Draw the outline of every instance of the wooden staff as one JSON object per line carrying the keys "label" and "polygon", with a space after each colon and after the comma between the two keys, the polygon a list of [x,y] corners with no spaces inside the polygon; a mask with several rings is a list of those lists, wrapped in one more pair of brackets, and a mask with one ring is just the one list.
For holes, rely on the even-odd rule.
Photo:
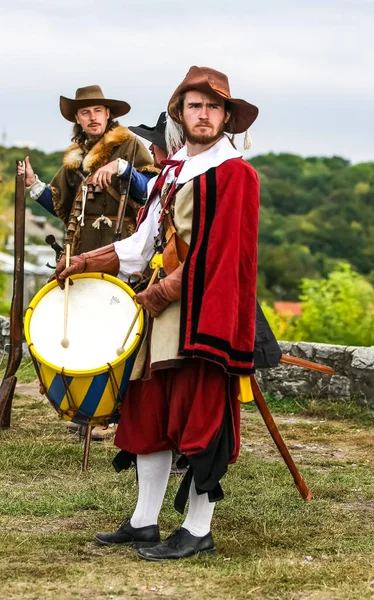
{"label": "wooden staff", "polygon": [[280,453],[293,477],[296,486],[304,500],[308,501],[312,499],[312,495],[297,468],[281,435],[270,412],[254,374],[250,376],[251,384],[255,402],[260,412],[268,430]]}
{"label": "wooden staff", "polygon": [[[66,349],[69,345],[69,341],[67,337],[68,315],[68,303],[69,295],[70,279],[68,276],[65,281],[65,286],[64,309],[64,336],[60,344]],[[66,268],[70,267],[70,243],[66,243]]]}
{"label": "wooden staff", "polygon": [[[143,307],[139,306],[133,319],[130,325],[128,330],[121,347],[117,349],[117,355],[120,356],[124,351],[125,346],[128,339],[138,318],[142,308]],[[161,268],[158,264],[155,268],[151,278],[148,284],[146,289],[150,288],[153,284],[158,274],[160,269]]]}
{"label": "wooden staff", "polygon": [[16,374],[22,358],[23,322],[23,299],[24,277],[24,254],[25,232],[25,174],[16,175],[15,190],[14,249],[13,295],[12,298],[10,316],[10,346],[7,367],[0,388],[0,429],[9,428],[11,419],[11,408],[17,379]]}

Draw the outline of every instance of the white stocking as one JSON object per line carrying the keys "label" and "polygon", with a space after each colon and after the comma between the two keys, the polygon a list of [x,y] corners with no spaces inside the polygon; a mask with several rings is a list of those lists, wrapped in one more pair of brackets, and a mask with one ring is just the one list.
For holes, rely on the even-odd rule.
{"label": "white stocking", "polygon": [[137,461],[138,483],[139,488],[137,505],[130,521],[131,525],[136,528],[157,524],[158,517],[164,497],[170,472],[172,461],[172,450],[145,455],[137,455]]}
{"label": "white stocking", "polygon": [[202,537],[209,533],[210,527],[215,505],[215,502],[209,502],[208,496],[207,492],[199,496],[196,491],[194,479],[192,479],[189,496],[190,498],[188,513],[182,527],[188,530],[193,536]]}

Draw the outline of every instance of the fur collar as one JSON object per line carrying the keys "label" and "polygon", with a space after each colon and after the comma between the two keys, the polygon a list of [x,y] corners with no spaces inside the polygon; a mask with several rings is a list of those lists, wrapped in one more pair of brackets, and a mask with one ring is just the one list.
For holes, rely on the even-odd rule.
{"label": "fur collar", "polygon": [[119,126],[104,134],[86,155],[82,147],[75,143],[69,147],[65,153],[63,160],[63,165],[66,170],[74,170],[81,169],[86,172],[92,172],[108,162],[114,149],[114,148],[135,137],[126,127]]}

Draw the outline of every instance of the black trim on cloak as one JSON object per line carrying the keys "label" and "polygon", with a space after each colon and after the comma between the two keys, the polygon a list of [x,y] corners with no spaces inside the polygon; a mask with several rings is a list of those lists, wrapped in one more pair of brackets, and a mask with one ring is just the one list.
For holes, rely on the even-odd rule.
{"label": "black trim on cloak", "polygon": [[[199,268],[195,268],[195,273],[192,291],[191,329],[190,344],[196,343],[197,339],[196,335],[197,333],[202,298],[204,293],[204,276],[206,269],[206,258],[209,241],[209,236],[215,213],[216,207],[216,168],[211,168],[205,173],[206,187],[205,219],[202,239],[196,259],[196,265],[199,264]],[[194,219],[195,223],[192,226],[192,230],[198,232],[198,225],[200,221],[200,196],[201,190],[199,185],[199,189],[194,190]],[[199,214],[196,213],[197,205],[199,208]],[[201,179],[195,177],[195,181]]]}

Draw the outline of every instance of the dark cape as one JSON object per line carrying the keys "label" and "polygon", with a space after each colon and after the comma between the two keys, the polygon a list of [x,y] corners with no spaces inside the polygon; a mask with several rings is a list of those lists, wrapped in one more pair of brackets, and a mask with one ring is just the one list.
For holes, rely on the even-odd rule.
{"label": "dark cape", "polygon": [[256,328],[254,352],[254,363],[256,369],[271,368],[278,366],[282,355],[282,352],[271,328],[262,310],[260,305],[257,300],[256,311]]}

